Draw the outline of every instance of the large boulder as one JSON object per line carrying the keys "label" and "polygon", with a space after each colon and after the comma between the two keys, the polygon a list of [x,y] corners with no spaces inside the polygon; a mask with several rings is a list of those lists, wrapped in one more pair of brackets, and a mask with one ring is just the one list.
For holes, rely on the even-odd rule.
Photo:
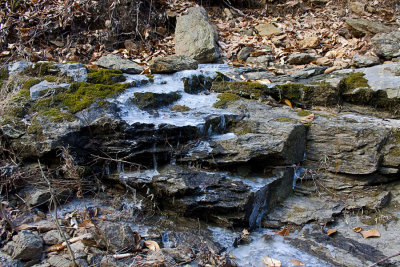
{"label": "large boulder", "polygon": [[143,67],[134,62],[130,60],[124,59],[118,56],[113,54],[108,54],[110,55],[100,57],[100,58],[94,63],[101,67],[109,69],[120,70],[125,73],[132,74],[137,74],[141,73],[144,69]]}
{"label": "large boulder", "polygon": [[187,14],[179,17],[177,19],[175,34],[175,50],[177,55],[188,56],[198,60],[199,63],[208,63],[215,62],[219,56],[219,52],[217,42],[218,37],[215,29],[208,17],[207,13],[203,7],[193,7],[188,9]]}
{"label": "large boulder", "polygon": [[394,32],[386,33],[382,33],[378,34],[372,38],[372,41],[373,49],[378,56],[389,59],[392,58],[400,56],[400,31],[392,31]]}
{"label": "large boulder", "polygon": [[198,65],[197,61],[187,56],[178,56],[174,55],[172,56],[163,57],[159,57],[152,59],[149,63],[149,67],[152,73],[172,73],[184,70],[193,70],[197,69]]}
{"label": "large boulder", "polygon": [[358,38],[362,37],[368,33],[369,34],[376,35],[374,34],[389,32],[393,30],[393,28],[379,22],[375,22],[370,20],[364,19],[347,19],[346,22],[346,26],[349,30],[352,35]]}

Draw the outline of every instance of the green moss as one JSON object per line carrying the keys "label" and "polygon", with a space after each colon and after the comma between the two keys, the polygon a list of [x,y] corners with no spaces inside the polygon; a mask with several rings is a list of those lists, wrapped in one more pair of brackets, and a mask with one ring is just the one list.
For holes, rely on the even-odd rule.
{"label": "green moss", "polygon": [[21,89],[20,92],[19,92],[13,96],[13,101],[18,102],[18,103],[26,101],[30,99],[30,93],[29,89]]}
{"label": "green moss", "polygon": [[238,100],[240,99],[240,96],[237,95],[232,93],[223,93],[218,96],[218,97],[220,100],[215,103],[214,103],[213,107],[218,108],[225,108],[227,104]]}
{"label": "green moss", "polygon": [[149,80],[154,80],[154,75],[152,74],[149,74],[145,75]]}
{"label": "green moss", "polygon": [[127,77],[123,76],[122,72],[118,70],[102,69],[92,70],[94,69],[89,69],[89,71],[87,81],[89,83],[97,84],[112,85],[119,82],[123,82],[127,79],[125,78]]}
{"label": "green moss", "polygon": [[43,63],[38,63],[31,65],[22,72],[22,74],[23,74],[34,77],[50,75],[55,75],[59,73],[61,71],[56,67],[54,62],[41,62]]}
{"label": "green moss", "polygon": [[41,135],[43,132],[41,124],[36,118],[33,118],[31,121],[31,125],[27,128],[26,133],[30,134]]}
{"label": "green moss", "polygon": [[50,109],[40,112],[41,115],[48,117],[50,117],[52,121],[57,122],[61,122],[65,120],[68,121],[72,121],[76,118],[71,113],[62,111],[58,108],[50,108]]}
{"label": "green moss", "polygon": [[189,111],[190,109],[190,108],[184,105],[173,105],[175,106],[171,107],[171,111],[175,111],[182,112]]}
{"label": "green moss", "polygon": [[374,225],[379,224],[386,225],[390,222],[393,221],[397,221],[398,219],[397,217],[386,211],[380,211],[368,215],[364,215],[361,219],[361,222],[368,225]]}
{"label": "green moss", "polygon": [[309,87],[308,87],[302,84],[292,84],[288,83],[290,84],[278,85],[275,87],[280,91],[281,98],[287,98],[291,100],[295,100],[300,101],[302,98],[302,92],[305,90],[310,90],[313,88]]}
{"label": "green moss", "polygon": [[24,90],[28,90],[33,86],[41,82],[41,80],[39,79],[34,78],[30,79],[24,82],[22,88]]}
{"label": "green moss", "polygon": [[289,122],[294,123],[298,121],[292,118],[286,117],[281,117],[276,119],[275,120],[275,121],[280,122]]}
{"label": "green moss", "polygon": [[400,157],[400,147],[395,147],[391,149],[389,153],[390,156]]}
{"label": "green moss", "polygon": [[342,87],[344,93],[345,92],[351,91],[357,88],[367,88],[371,87],[368,84],[368,80],[364,78],[365,74],[363,73],[357,72],[353,72],[355,73],[352,73],[348,76],[346,78],[342,79],[340,83],[340,87]]}
{"label": "green moss", "polygon": [[211,90],[218,93],[228,93],[235,94],[242,97],[247,98],[254,99],[258,99],[262,97],[268,88],[264,85],[259,83],[253,82],[234,82],[222,81],[218,82],[214,81],[212,84]]}
{"label": "green moss", "polygon": [[44,79],[45,80],[48,82],[54,82],[52,83],[57,82],[61,79],[60,78],[56,76],[52,76],[48,75],[49,76],[45,76]]}
{"label": "green moss", "polygon": [[399,145],[400,145],[400,130],[396,130],[398,131],[394,131],[392,134],[394,138],[394,144]]}
{"label": "green moss", "polygon": [[303,117],[313,114],[311,112],[304,110],[299,110],[297,113],[298,116]]}
{"label": "green moss", "polygon": [[3,85],[4,81],[8,80],[9,76],[9,74],[8,69],[4,67],[5,68],[1,68],[0,71],[0,88]]}

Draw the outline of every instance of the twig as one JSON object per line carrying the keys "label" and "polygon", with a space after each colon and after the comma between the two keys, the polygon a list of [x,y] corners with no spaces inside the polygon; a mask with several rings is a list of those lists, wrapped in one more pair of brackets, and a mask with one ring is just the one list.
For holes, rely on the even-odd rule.
{"label": "twig", "polygon": [[91,154],[95,159],[96,160],[100,159],[105,160],[117,162],[124,163],[137,166],[138,167],[142,167],[142,165],[137,163],[129,162],[130,161],[121,160],[110,158],[103,157],[92,154]]}
{"label": "twig", "polygon": [[371,267],[379,265],[378,264],[383,262],[391,258],[398,256],[400,256],[400,252],[399,252],[395,254],[387,257],[367,267]]}
{"label": "twig", "polygon": [[[49,189],[49,190],[51,197],[50,201],[53,203],[54,209],[54,213],[55,223],[61,236],[62,236],[66,245],[72,261],[72,265],[73,267],[77,267],[78,266],[76,263],[73,252],[67,239],[64,232],[61,227],[58,220],[57,211],[57,206],[56,201],[54,195],[53,189],[52,189],[50,181],[47,178],[43,170],[41,165],[40,160],[38,160],[39,168],[40,168],[43,179],[47,182]],[[51,207],[51,206],[52,205],[48,206]]]}
{"label": "twig", "polygon": [[123,254],[115,254],[111,256],[115,259],[122,259],[134,256],[136,255],[133,253],[125,253]]}

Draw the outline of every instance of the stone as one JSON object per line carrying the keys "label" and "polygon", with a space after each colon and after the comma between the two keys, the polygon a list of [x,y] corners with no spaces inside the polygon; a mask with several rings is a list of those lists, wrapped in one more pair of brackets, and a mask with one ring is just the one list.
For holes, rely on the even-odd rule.
{"label": "stone", "polygon": [[364,15],[366,14],[365,9],[366,4],[365,3],[357,2],[350,2],[349,4],[350,10],[354,13],[358,15]]}
{"label": "stone", "polygon": [[393,30],[393,28],[385,25],[385,24],[378,22],[371,21],[366,19],[347,19],[346,22],[346,26],[349,30],[352,35],[357,38],[360,38],[364,36],[368,33],[374,35],[380,33],[384,33],[389,32]]}
{"label": "stone", "polygon": [[182,79],[184,86],[184,91],[189,94],[197,94],[208,90],[211,88],[213,79],[207,77],[203,75],[192,75],[191,77],[187,77],[183,78]]}
{"label": "stone", "polygon": [[255,28],[260,36],[271,36],[280,35],[284,33],[278,28],[272,24],[270,23],[263,23],[265,24],[260,24],[255,27]]}
{"label": "stone", "polygon": [[15,74],[21,72],[33,64],[31,62],[19,61],[18,61],[8,65],[8,70],[10,74]]}
{"label": "stone", "polygon": [[372,38],[372,42],[373,50],[378,56],[384,58],[389,59],[400,56],[400,31],[394,31],[390,33],[381,33],[376,35]]}
{"label": "stone", "polygon": [[61,256],[57,255],[53,255],[47,259],[47,261],[51,266],[64,267],[70,267],[72,265],[72,261]]}
{"label": "stone", "polygon": [[211,63],[216,61],[219,57],[219,52],[217,44],[218,36],[216,30],[210,21],[204,8],[200,7],[192,7],[187,10],[187,14],[177,18],[175,33],[175,51],[178,56],[188,56],[194,58],[200,63]]}
{"label": "stone", "polygon": [[87,71],[86,67],[82,64],[78,63],[67,63],[65,64],[56,64],[62,74],[72,78],[76,82],[86,82],[87,80]]}
{"label": "stone", "polygon": [[[64,242],[64,240],[62,236],[61,235],[58,230],[51,230],[44,234],[43,239],[45,244],[50,246],[53,245]],[[66,232],[65,234],[68,240],[70,238],[68,234]]]}
{"label": "stone", "polygon": [[14,259],[18,259],[26,261],[35,260],[40,259],[43,248],[43,241],[41,237],[27,230],[23,230],[13,237],[13,249],[12,256]]}
{"label": "stone", "polygon": [[238,52],[237,59],[241,61],[246,61],[246,60],[250,55],[252,51],[253,53],[254,48],[250,46],[246,46],[244,47]]}
{"label": "stone", "polygon": [[98,242],[103,242],[100,244],[106,244],[106,247],[112,251],[116,252],[124,249],[131,248],[135,248],[136,246],[135,238],[135,234],[129,226],[124,224],[108,221],[99,221],[97,226],[99,233],[99,237]]}
{"label": "stone", "polygon": [[164,106],[167,106],[173,103],[181,98],[180,94],[176,92],[166,93],[157,93],[148,92],[144,93],[134,93],[134,99],[132,100],[139,108],[143,110],[156,109],[160,108]]}
{"label": "stone", "polygon": [[268,66],[269,63],[274,61],[274,56],[270,55],[261,55],[263,56],[253,57],[248,57],[246,61],[248,63],[261,66]]}
{"label": "stone", "polygon": [[101,261],[99,266],[102,267],[123,267],[128,265],[130,265],[122,261],[119,261],[115,259],[111,256],[104,256]]}
{"label": "stone", "polygon": [[120,70],[125,73],[132,74],[140,74],[144,69],[143,67],[132,61],[127,59],[124,59],[118,56],[113,54],[108,54],[110,55],[100,57],[95,64],[101,67],[109,69]]}
{"label": "stone", "polygon": [[312,37],[308,37],[304,39],[299,42],[299,45],[301,49],[312,48],[317,48],[319,46],[320,42],[318,37],[314,36]]}
{"label": "stone", "polygon": [[149,63],[149,67],[152,73],[172,73],[184,70],[194,70],[198,68],[198,62],[192,58],[187,56],[178,56],[174,55],[172,56],[162,57],[158,57],[154,59],[152,59]]}
{"label": "stone", "polygon": [[317,59],[317,56],[312,54],[304,53],[295,53],[288,56],[287,63],[293,65],[302,65],[307,64]]}
{"label": "stone", "polygon": [[369,55],[354,55],[352,61],[352,66],[359,68],[368,67],[380,64],[380,58],[376,56],[371,54]]}
{"label": "stone", "polygon": [[222,174],[198,171],[182,167],[171,165],[159,170],[159,173],[155,173],[147,178],[148,180],[137,179],[138,173],[134,173],[120,177],[124,182],[138,189],[144,186],[148,186],[152,188],[161,208],[166,209],[173,210],[185,216],[192,217],[194,216],[207,221],[211,221],[223,225],[237,226],[240,225],[248,225],[252,228],[257,227],[261,222],[261,217],[269,210],[288,196],[292,190],[293,176],[292,170],[275,170],[271,176],[263,178],[261,184],[253,187],[251,181],[243,178],[232,179]]}
{"label": "stone", "polygon": [[30,96],[32,100],[39,98],[39,97],[43,91],[55,89],[68,89],[70,85],[65,83],[58,84],[54,82],[49,82],[45,80],[43,80],[43,81],[33,86],[29,89],[30,91]]}
{"label": "stone", "polygon": [[26,202],[30,207],[35,207],[35,208],[42,205],[47,204],[50,199],[51,195],[48,189],[33,188],[35,189],[31,190],[30,189]]}

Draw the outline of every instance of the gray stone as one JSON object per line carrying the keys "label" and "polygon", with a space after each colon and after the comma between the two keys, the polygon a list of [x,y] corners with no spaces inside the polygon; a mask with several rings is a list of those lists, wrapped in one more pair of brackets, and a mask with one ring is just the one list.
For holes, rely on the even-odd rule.
{"label": "gray stone", "polygon": [[50,200],[51,195],[48,189],[43,189],[35,188],[32,190],[30,190],[26,201],[29,206],[31,207],[35,207],[35,208],[41,205],[48,204],[47,202]]}
{"label": "gray stone", "polygon": [[8,255],[0,251],[0,265],[3,267],[22,267],[25,265],[19,260],[13,259]]}
{"label": "gray stone", "polygon": [[385,25],[385,24],[379,22],[375,22],[365,19],[347,19],[346,22],[346,26],[349,30],[352,35],[358,38],[364,37],[363,36],[368,33],[373,34],[389,32],[393,30],[393,28]]}
{"label": "gray stone", "polygon": [[60,69],[60,72],[64,75],[71,77],[76,82],[86,82],[87,78],[87,70],[83,64],[77,63],[67,63],[65,64],[59,64],[55,65]]}
{"label": "gray stone", "polygon": [[107,256],[103,257],[100,263],[100,267],[124,267],[128,265],[125,262],[119,261],[110,256]]}
{"label": "gray stone", "polygon": [[23,230],[13,237],[14,246],[12,254],[12,257],[15,259],[25,260],[26,261],[40,259],[43,247],[43,241],[41,237],[27,230]]}
{"label": "gray stone", "polygon": [[54,89],[60,89],[58,88],[64,89],[68,89],[70,85],[65,83],[58,84],[53,82],[49,82],[45,80],[43,80],[43,81],[35,85],[30,88],[30,95],[31,99],[38,99],[42,91]]}
{"label": "gray stone", "polygon": [[31,62],[19,61],[18,61],[8,65],[8,70],[10,73],[11,74],[15,74],[21,72],[27,68],[31,65],[33,64]]}
{"label": "gray stone", "polygon": [[261,24],[256,26],[255,28],[259,34],[259,35],[263,36],[280,35],[284,33],[278,28],[272,24],[268,23],[264,23],[266,24]]}
{"label": "gray stone", "polygon": [[380,64],[380,61],[378,57],[373,55],[354,55],[353,59],[352,60],[352,65],[355,67],[359,68],[368,67]]}
{"label": "gray stone", "polygon": [[253,53],[254,48],[250,46],[246,46],[244,47],[238,52],[237,59],[242,61],[246,61],[246,60],[250,55],[252,51]]}
{"label": "gray stone", "polygon": [[[64,240],[62,236],[60,234],[58,230],[52,230],[48,232],[43,236],[44,243],[47,245],[52,245],[64,242]],[[69,236],[66,232],[67,239],[69,239]]]}
{"label": "gray stone", "polygon": [[268,66],[269,63],[274,61],[274,56],[270,55],[261,55],[263,56],[255,57],[248,57],[246,61],[248,63],[257,65],[262,66]]}
{"label": "gray stone", "polygon": [[139,93],[134,93],[134,97],[131,101],[135,103],[139,108],[143,110],[158,109],[164,106],[167,106],[173,103],[181,98],[181,96],[178,92],[164,93],[155,93],[149,92],[145,93],[141,93],[137,92]]}
{"label": "gray stone", "polygon": [[182,55],[191,57],[195,59],[200,63],[208,63],[215,62],[219,57],[219,52],[217,42],[218,37],[215,29],[208,17],[207,13],[203,7],[193,7],[188,9],[187,14],[178,17],[175,32],[175,50],[177,55]]}
{"label": "gray stone", "polygon": [[186,93],[193,94],[197,94],[201,92],[203,92],[210,89],[211,88],[213,79],[207,77],[203,75],[193,75],[190,77],[181,78],[184,84],[184,90]]}
{"label": "gray stone", "polygon": [[162,57],[158,57],[154,59],[152,59],[149,63],[149,67],[152,73],[173,73],[178,71],[187,70],[194,70],[198,68],[198,62],[192,58],[187,56],[180,56],[172,55],[174,56]]}
{"label": "gray stone", "polygon": [[110,55],[100,57],[95,64],[96,64],[101,67],[109,69],[120,70],[125,73],[132,74],[138,74],[142,72],[143,72],[144,68],[131,60],[125,59],[113,54],[108,54]]}
{"label": "gray stone", "polygon": [[47,261],[51,266],[64,267],[70,267],[72,265],[72,261],[61,256],[57,255],[53,255],[47,259]]}
{"label": "gray stone", "polygon": [[300,65],[307,64],[311,62],[316,59],[317,59],[317,56],[312,54],[304,53],[295,53],[288,56],[287,63],[289,64],[296,65]]}
{"label": "gray stone", "polygon": [[400,31],[392,31],[394,32],[386,33],[382,33],[375,35],[372,39],[372,44],[374,52],[379,56],[385,58],[389,59],[400,56]]}
{"label": "gray stone", "polygon": [[107,248],[114,252],[130,248],[131,249],[136,247],[135,234],[129,226],[124,224],[107,221],[99,221],[97,225],[99,233],[100,242],[104,242]]}

